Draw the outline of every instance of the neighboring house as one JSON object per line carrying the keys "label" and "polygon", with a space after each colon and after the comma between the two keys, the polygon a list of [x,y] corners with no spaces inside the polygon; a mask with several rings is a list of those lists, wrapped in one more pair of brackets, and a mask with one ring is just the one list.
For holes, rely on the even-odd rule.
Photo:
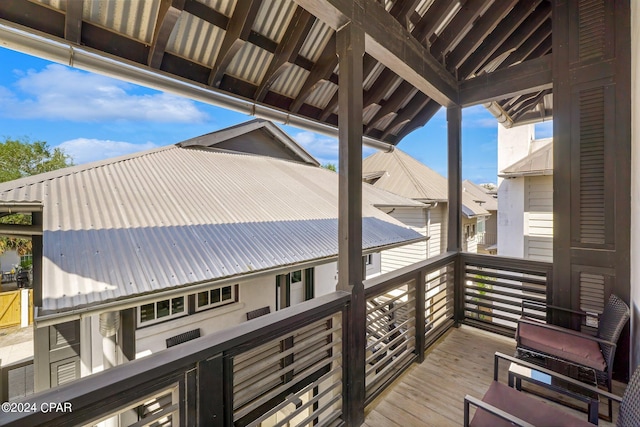
{"label": "neighboring house", "polygon": [[498,220],[498,254],[503,255],[552,262],[553,254],[553,146],[551,138],[536,140],[533,125],[528,125],[505,130],[499,125],[498,137],[499,177],[498,200],[499,207]]}
{"label": "neighboring house", "polygon": [[[42,205],[42,283],[34,283],[37,326],[34,333],[36,390],[47,388],[227,327],[335,290],[337,279],[338,174],[320,167],[317,161],[275,125],[262,119],[253,121],[162,148],[42,174],[0,184],[0,203],[13,206],[22,203]],[[368,274],[380,273],[380,250],[425,239],[378,208],[419,208],[423,204],[363,184],[363,252]]]}
{"label": "neighboring house", "polygon": [[497,251],[497,214],[498,208],[497,195],[494,190],[493,192],[466,179],[463,183],[463,192],[467,193],[475,202],[489,212],[489,216],[483,217],[478,217],[476,234],[478,253],[486,253],[495,254]]}
{"label": "neighboring house", "polygon": [[[379,152],[363,159],[363,180],[378,188],[421,202],[424,206],[387,209],[387,213],[426,237],[427,241],[388,250],[382,252],[382,272],[390,271],[438,255],[446,250],[447,238],[446,234],[448,217],[447,216],[448,184],[447,179],[412,157],[397,148],[390,152]],[[477,220],[489,215],[488,211],[476,203],[469,194],[463,193],[462,219],[463,235],[462,249],[471,252],[477,252]]]}

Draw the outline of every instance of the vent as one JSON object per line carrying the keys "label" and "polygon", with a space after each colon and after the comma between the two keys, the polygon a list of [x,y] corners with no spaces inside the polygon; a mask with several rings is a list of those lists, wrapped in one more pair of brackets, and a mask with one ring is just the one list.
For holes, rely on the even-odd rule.
{"label": "vent", "polygon": [[199,328],[174,336],[170,338],[166,339],[166,344],[167,348],[173,347],[173,346],[201,337],[200,330]]}
{"label": "vent", "polygon": [[270,313],[270,307],[266,306],[246,313],[247,320],[250,320],[266,315]]}
{"label": "vent", "polygon": [[592,89],[581,91],[579,95],[580,109],[580,237],[580,243],[595,244],[605,244],[605,184],[604,149],[604,87],[599,87]]}
{"label": "vent", "polygon": [[591,58],[604,56],[605,50],[605,42],[604,38],[605,32],[605,0],[580,0],[578,7],[578,14],[579,22],[578,26],[579,50],[579,61]]}
{"label": "vent", "polygon": [[594,274],[582,272],[580,274],[580,309],[583,311],[593,313],[602,313],[604,309],[605,297],[605,277],[600,274]]}
{"label": "vent", "polygon": [[67,363],[59,364],[56,369],[57,380],[57,385],[61,385],[72,381],[76,379],[76,368],[77,362],[75,360]]}

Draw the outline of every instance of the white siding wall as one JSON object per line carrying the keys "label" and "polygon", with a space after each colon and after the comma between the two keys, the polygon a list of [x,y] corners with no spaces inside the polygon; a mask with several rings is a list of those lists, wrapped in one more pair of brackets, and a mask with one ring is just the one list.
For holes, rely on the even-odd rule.
{"label": "white siding wall", "polygon": [[525,178],[525,187],[526,195],[524,219],[525,229],[524,228],[525,242],[524,256],[529,259],[550,262],[552,262],[553,254],[553,181],[552,176],[538,176]]}
{"label": "white siding wall", "polygon": [[338,279],[338,273],[337,262],[331,262],[322,265],[316,266],[314,273],[314,284],[315,296],[317,297],[331,293],[335,291]]}
{"label": "white siding wall", "polygon": [[[386,273],[397,269],[427,259],[427,244],[424,240],[416,243],[382,251],[381,256],[381,272]],[[413,208],[396,208],[389,214],[403,223],[407,226],[425,236],[427,232],[425,210]]]}
{"label": "white siding wall", "polygon": [[446,251],[447,231],[447,203],[438,203],[438,205],[428,211],[429,217],[429,234],[430,238],[427,243],[428,245],[428,258],[434,257]]}
{"label": "white siding wall", "polygon": [[[477,253],[477,219],[473,218],[469,219],[464,217],[462,219],[462,236],[463,240],[462,245],[462,250],[466,252]],[[470,232],[468,237],[466,237],[466,231],[468,225]]]}

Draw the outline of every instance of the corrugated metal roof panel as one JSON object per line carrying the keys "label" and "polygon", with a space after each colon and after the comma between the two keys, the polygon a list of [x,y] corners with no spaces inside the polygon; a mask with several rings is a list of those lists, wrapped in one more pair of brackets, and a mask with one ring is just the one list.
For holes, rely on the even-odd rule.
{"label": "corrugated metal roof panel", "polygon": [[231,16],[238,0],[196,0],[202,3],[229,17]]}
{"label": "corrugated metal roof panel", "polygon": [[227,68],[226,73],[245,81],[258,85],[262,80],[273,57],[272,53],[250,43],[245,43],[239,50]]}
{"label": "corrugated metal roof panel", "polygon": [[376,104],[372,104],[370,105],[364,109],[363,114],[363,124],[367,125],[380,109],[381,107]]}
{"label": "corrugated metal roof panel", "polygon": [[530,154],[522,159],[509,166],[499,173],[499,177],[539,176],[538,175],[553,175],[553,144],[551,140],[546,145]]}
{"label": "corrugated metal roof panel", "polygon": [[488,211],[498,211],[498,205],[497,198],[494,197],[494,195],[488,193],[486,189],[466,179],[463,183],[463,191],[467,192],[475,201],[480,201],[481,206]]}
{"label": "corrugated metal roof panel", "polygon": [[168,41],[167,50],[169,52],[209,67],[213,66],[225,34],[225,31],[208,22],[187,13],[182,13]]}
{"label": "corrugated metal roof panel", "polygon": [[363,90],[366,91],[370,90],[372,86],[382,71],[384,70],[385,66],[381,63],[378,62],[373,68],[372,72],[367,76],[365,76],[365,78],[363,82]]}
{"label": "corrugated metal roof panel", "polygon": [[333,29],[319,19],[316,19],[301,48],[299,53],[304,57],[314,62],[316,62],[333,33]]}
{"label": "corrugated metal roof panel", "polygon": [[[43,205],[43,311],[59,311],[163,290],[337,255],[337,197],[338,175],[322,168],[263,156],[234,153],[199,147],[182,148],[171,146],[113,160],[78,166],[0,184],[0,201],[41,201]],[[419,238],[417,234],[372,205],[422,206],[421,204],[363,184],[363,248],[369,249]]]}
{"label": "corrugated metal roof panel", "polygon": [[289,22],[296,8],[296,4],[290,0],[269,0],[262,3],[253,24],[253,29],[257,32],[278,43],[280,42],[286,31]]}
{"label": "corrugated metal roof panel", "polygon": [[65,11],[66,11],[66,0],[31,0],[48,6],[49,6],[54,9]]}
{"label": "corrugated metal roof panel", "polygon": [[376,128],[381,129],[386,129],[388,125],[390,125],[393,120],[398,116],[394,113],[390,113],[392,114],[389,114],[376,125]]}
{"label": "corrugated metal roof panel", "polygon": [[290,65],[276,80],[272,86],[271,90],[291,98],[295,98],[300,91],[309,73],[310,72],[296,65]]}
{"label": "corrugated metal roof panel", "polygon": [[107,0],[96,0],[89,2],[85,2],[83,13],[83,19],[87,21],[115,31],[148,44],[152,42],[154,28],[160,5],[160,0],[139,0],[135,1]]}
{"label": "corrugated metal roof panel", "polygon": [[337,85],[329,81],[321,81],[316,87],[309,95],[305,101],[305,103],[315,106],[319,108],[324,109],[329,102],[337,91],[338,89]]}

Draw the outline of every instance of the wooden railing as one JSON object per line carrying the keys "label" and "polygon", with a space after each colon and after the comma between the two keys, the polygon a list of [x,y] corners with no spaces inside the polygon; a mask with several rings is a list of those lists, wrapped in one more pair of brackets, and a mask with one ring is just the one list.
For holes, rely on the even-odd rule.
{"label": "wooden railing", "polygon": [[528,317],[534,318],[545,321],[547,316],[544,306],[551,303],[547,289],[551,280],[552,270],[552,264],[524,259],[462,253],[460,259],[462,271],[464,294],[464,323],[510,336],[514,336],[517,320],[522,314],[523,302],[542,303],[534,308],[527,309],[526,313]]}
{"label": "wooden railing", "polygon": [[[354,386],[345,382],[347,361],[355,354],[344,324],[353,316],[349,293],[336,292],[180,345],[32,396],[19,402],[34,412],[0,412],[0,424],[7,426],[43,425],[92,425],[118,416],[121,425],[148,425],[156,422],[160,425],[240,426],[255,425],[338,425],[348,423],[350,414],[362,410],[412,363],[424,361],[424,351],[454,324],[463,322],[505,333],[510,331],[508,324],[519,311],[517,301],[523,299],[545,299],[545,280],[549,279],[548,265],[498,257],[450,253],[365,281],[366,315],[366,349],[361,364],[365,401],[358,403],[348,398],[348,387]],[[50,402],[61,402],[60,411],[48,410]]]}

